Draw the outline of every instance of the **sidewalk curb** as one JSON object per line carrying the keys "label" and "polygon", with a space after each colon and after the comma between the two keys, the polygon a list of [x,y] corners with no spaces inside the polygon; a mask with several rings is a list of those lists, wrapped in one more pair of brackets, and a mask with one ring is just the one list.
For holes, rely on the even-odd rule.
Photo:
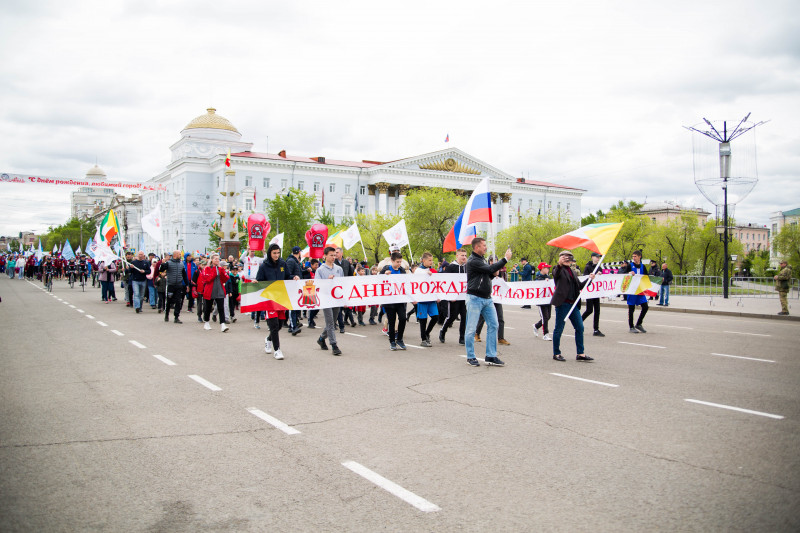
{"label": "sidewalk curb", "polygon": [[[784,315],[772,315],[757,313],[740,312],[705,309],[695,309],[666,307],[656,306],[649,306],[649,311],[695,314],[703,314],[723,316],[729,316],[751,318],[774,319],[788,321],[800,321],[800,316]],[[623,309],[629,306],[623,303],[614,303],[608,302],[601,304],[605,307],[619,308]]]}

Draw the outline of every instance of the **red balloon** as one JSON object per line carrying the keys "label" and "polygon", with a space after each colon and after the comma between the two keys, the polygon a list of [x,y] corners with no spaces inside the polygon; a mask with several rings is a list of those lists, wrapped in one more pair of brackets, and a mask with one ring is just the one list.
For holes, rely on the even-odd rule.
{"label": "red balloon", "polygon": [[311,226],[311,229],[306,234],[306,241],[309,246],[309,254],[311,258],[322,258],[328,235],[328,229],[326,225],[318,223]]}
{"label": "red balloon", "polygon": [[265,243],[265,239],[270,230],[270,223],[266,220],[266,216],[263,214],[256,213],[250,215],[247,220],[248,238],[248,249],[256,251],[264,250]]}

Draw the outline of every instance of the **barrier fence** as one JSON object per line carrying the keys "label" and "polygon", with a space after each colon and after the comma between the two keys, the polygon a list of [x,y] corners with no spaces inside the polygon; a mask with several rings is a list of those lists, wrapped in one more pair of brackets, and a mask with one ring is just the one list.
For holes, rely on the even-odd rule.
{"label": "barrier fence", "polygon": [[[676,275],[670,286],[670,295],[685,296],[723,296],[723,276],[696,276]],[[775,281],[771,278],[764,278],[751,277],[743,278],[737,277],[730,280],[729,297],[770,298],[778,298],[778,293],[775,287]],[[793,278],[790,282],[790,288],[787,298],[800,299],[800,280]]]}

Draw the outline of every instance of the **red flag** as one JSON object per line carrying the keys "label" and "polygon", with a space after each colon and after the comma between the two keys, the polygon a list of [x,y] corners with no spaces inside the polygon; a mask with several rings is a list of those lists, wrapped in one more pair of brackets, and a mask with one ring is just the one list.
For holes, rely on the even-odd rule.
{"label": "red flag", "polygon": [[227,154],[225,161],[225,165],[230,168],[231,167],[230,150],[229,148]]}

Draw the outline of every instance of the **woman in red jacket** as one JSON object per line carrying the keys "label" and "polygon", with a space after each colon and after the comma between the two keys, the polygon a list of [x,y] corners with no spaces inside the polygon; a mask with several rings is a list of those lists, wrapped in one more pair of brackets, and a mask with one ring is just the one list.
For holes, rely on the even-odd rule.
{"label": "woman in red jacket", "polygon": [[198,284],[198,292],[202,291],[204,300],[204,330],[211,330],[209,320],[214,303],[216,304],[221,324],[221,331],[225,333],[229,329],[225,321],[224,305],[225,291],[225,284],[229,277],[224,268],[219,265],[220,261],[218,254],[213,254],[211,258],[211,264],[204,269],[199,277]]}

